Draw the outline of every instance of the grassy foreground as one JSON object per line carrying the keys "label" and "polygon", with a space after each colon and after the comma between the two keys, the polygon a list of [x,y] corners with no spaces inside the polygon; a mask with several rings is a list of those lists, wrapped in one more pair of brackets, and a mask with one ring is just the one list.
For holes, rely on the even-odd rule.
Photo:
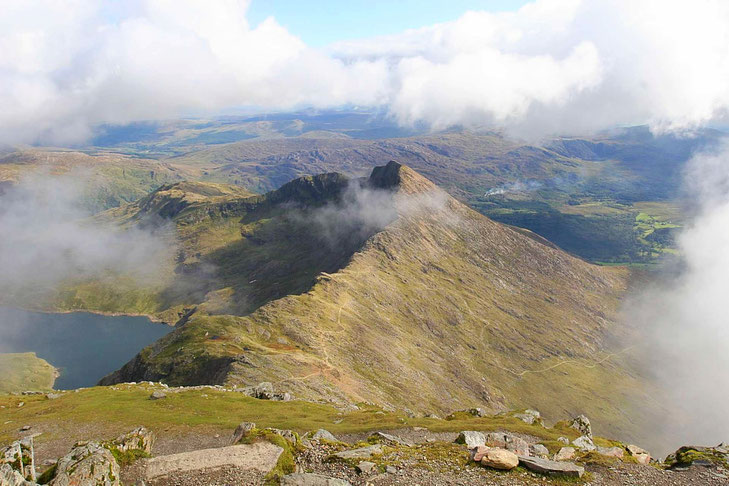
{"label": "grassy foreground", "polygon": [[149,400],[152,390],[162,390],[162,386],[143,384],[110,387],[97,387],[64,393],[62,397],[52,400],[43,395],[17,396],[0,394],[0,444],[16,440],[18,429],[26,424],[45,432],[36,439],[40,442],[62,439],[71,443],[78,440],[95,438],[88,433],[96,431],[100,439],[109,438],[138,426],[144,425],[159,434],[173,435],[177,433],[228,434],[242,421],[254,421],[259,428],[272,427],[303,432],[324,428],[335,434],[342,434],[420,426],[435,431],[485,430],[505,430],[529,434],[550,442],[561,436],[574,438],[578,435],[576,431],[558,424],[555,428],[546,428],[539,425],[529,425],[511,416],[498,415],[481,418],[458,412],[448,419],[422,418],[410,418],[401,413],[385,412],[375,407],[362,405],[359,410],[343,412],[329,405],[296,400],[287,402],[279,402],[254,399],[240,393],[207,388],[168,392],[166,399]]}

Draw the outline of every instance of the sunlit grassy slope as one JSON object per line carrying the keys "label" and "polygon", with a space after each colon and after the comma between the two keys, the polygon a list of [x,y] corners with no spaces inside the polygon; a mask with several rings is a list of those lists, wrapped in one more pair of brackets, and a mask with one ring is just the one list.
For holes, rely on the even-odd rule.
{"label": "sunlit grassy slope", "polygon": [[57,370],[46,361],[29,352],[30,353],[0,353],[0,393],[20,392],[29,390],[34,391],[42,391],[51,390],[57,375]]}
{"label": "sunlit grassy slope", "polygon": [[[354,213],[345,201],[350,181],[336,174],[302,178],[264,196],[250,196],[207,184],[168,186],[136,203],[102,215],[121,224],[158,224],[164,212],[177,230],[180,248],[166,287],[148,290],[153,314],[173,322],[184,312],[196,309],[186,324],[147,349],[106,382],[154,379],[174,384],[216,383],[253,384],[266,380],[296,396],[340,402],[367,401],[385,406],[440,413],[475,405],[495,411],[531,405],[554,417],[583,412],[604,420],[614,432],[628,430],[632,414],[615,412],[621,408],[653,403],[643,378],[624,360],[607,355],[625,333],[617,323],[618,301],[627,288],[627,270],[594,266],[559,250],[535,235],[497,224],[451,198],[425,178],[394,162],[376,171],[364,184],[383,198],[360,201]],[[67,288],[58,304],[94,309],[97,281]],[[324,214],[343,227],[334,234],[318,222]],[[368,208],[387,215],[376,223],[364,219]],[[121,294],[113,302],[124,302],[125,291],[109,286]]]}

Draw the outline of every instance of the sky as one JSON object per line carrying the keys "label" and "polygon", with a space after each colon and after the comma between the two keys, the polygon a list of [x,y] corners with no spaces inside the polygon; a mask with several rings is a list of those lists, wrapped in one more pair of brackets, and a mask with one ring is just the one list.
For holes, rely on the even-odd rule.
{"label": "sky", "polygon": [[0,0],[0,144],[77,144],[89,139],[98,125],[180,117],[309,109],[372,108],[403,126],[427,126],[435,130],[453,126],[498,127],[528,139],[560,134],[580,135],[615,126],[647,124],[656,132],[680,132],[711,124],[726,124],[729,102],[729,2],[722,0],[539,0],[523,3],[481,0],[369,2],[226,0],[131,0],[124,2],[88,0]]}
{"label": "sky", "polygon": [[316,1],[284,0],[253,0],[248,11],[248,18],[251,24],[255,26],[272,16],[286,29],[312,47],[322,47],[332,43],[345,40],[395,34],[407,30],[449,21],[454,21],[469,10],[506,11],[515,11],[528,2],[519,0],[373,0],[320,0]]}

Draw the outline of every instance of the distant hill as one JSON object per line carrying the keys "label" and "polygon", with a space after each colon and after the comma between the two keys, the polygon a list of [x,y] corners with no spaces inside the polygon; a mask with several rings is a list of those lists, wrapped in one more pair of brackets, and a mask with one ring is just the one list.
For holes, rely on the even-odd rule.
{"label": "distant hill", "polygon": [[[532,405],[552,417],[585,411],[621,433],[631,435],[629,416],[639,421],[641,412],[622,415],[620,409],[652,410],[651,389],[613,344],[626,333],[617,323],[618,302],[627,289],[629,273],[624,269],[594,266],[557,249],[535,235],[496,223],[463,205],[411,169],[393,162],[374,169],[369,177],[352,180],[335,173],[297,179],[261,197],[214,196],[177,207],[163,218],[176,224],[181,248],[169,286],[155,295],[157,316],[183,316],[176,331],[144,350],[124,368],[103,380],[106,384],[122,381],[160,380],[173,384],[216,383],[250,385],[267,380],[299,397],[343,402],[373,402],[384,406],[439,413],[476,405],[495,411]],[[162,201],[179,184],[104,216],[124,224],[161,224],[147,208],[150,201]],[[194,185],[195,194],[174,200],[195,199],[204,191]],[[167,211],[174,206],[156,203],[152,206]]]}

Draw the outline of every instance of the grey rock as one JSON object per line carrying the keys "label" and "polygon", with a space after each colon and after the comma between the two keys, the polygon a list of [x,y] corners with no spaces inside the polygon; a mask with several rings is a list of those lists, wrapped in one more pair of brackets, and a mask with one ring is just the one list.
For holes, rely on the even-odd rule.
{"label": "grey rock", "polygon": [[368,473],[372,471],[376,466],[376,464],[372,462],[368,461],[361,461],[357,466],[357,470],[362,473]]}
{"label": "grey rock", "polygon": [[522,439],[512,434],[500,432],[492,432],[487,434],[486,435],[486,445],[496,447],[503,448],[515,453],[520,456],[529,456],[530,454],[529,443]]}
{"label": "grey rock", "polygon": [[572,441],[572,445],[573,445],[578,449],[582,451],[593,451],[597,449],[593,442],[591,438],[587,436],[582,436]]}
{"label": "grey rock", "polygon": [[483,432],[475,431],[461,431],[455,440],[455,442],[460,444],[464,444],[470,449],[474,448],[478,446],[486,444],[486,437]]}
{"label": "grey rock", "polygon": [[164,399],[168,396],[164,392],[156,390],[151,394],[149,398],[152,400],[155,400]]}
{"label": "grey rock", "polygon": [[290,430],[286,429],[267,428],[265,429],[279,435],[285,439],[293,444],[297,443],[297,434]]}
{"label": "grey rock", "polygon": [[554,459],[556,461],[566,461],[573,460],[576,455],[576,450],[572,447],[563,447],[555,454]]}
{"label": "grey rock", "polygon": [[237,426],[233,433],[231,440],[231,444],[236,444],[246,437],[256,428],[256,424],[252,422],[243,422]]}
{"label": "grey rock", "polygon": [[119,437],[113,441],[113,445],[121,452],[126,452],[132,450],[139,450],[143,451],[147,454],[151,454],[152,447],[156,438],[153,432],[144,427],[138,427],[132,431]]}
{"label": "grey rock", "polygon": [[532,471],[545,474],[560,474],[575,477],[582,477],[584,473],[584,468],[573,463],[567,462],[561,462],[533,457],[527,457],[519,456],[519,464],[524,467]]}
{"label": "grey rock", "polygon": [[110,451],[97,442],[87,442],[75,447],[58,461],[56,475],[49,486],[73,486],[77,485],[120,486],[119,477],[120,468]]}
{"label": "grey rock", "polygon": [[624,449],[620,447],[601,447],[597,446],[597,452],[602,455],[610,457],[622,458],[624,455]]}
{"label": "grey rock", "polygon": [[47,392],[46,397],[51,400],[57,399],[62,397],[63,395],[59,393],[48,393]]}
{"label": "grey rock", "polygon": [[318,474],[306,473],[295,473],[282,477],[280,483],[283,486],[352,486],[348,481],[336,478],[333,478]]}
{"label": "grey rock", "polygon": [[338,439],[332,434],[328,431],[324,429],[318,429],[311,437],[311,439],[318,440],[324,440],[332,442],[338,442]]}
{"label": "grey rock", "polygon": [[369,446],[355,449],[342,451],[338,453],[334,454],[334,456],[343,459],[347,460],[352,459],[362,459],[360,460],[368,459],[374,455],[382,454],[383,450],[381,445],[377,444],[375,445]]}
{"label": "grey rock", "polygon": [[0,464],[0,485],[5,486],[35,486],[36,483],[31,482],[26,480],[19,472],[15,470],[8,464]]}
{"label": "grey rock", "polygon": [[468,414],[469,413],[474,416],[479,417],[483,417],[487,415],[485,411],[481,408],[475,407],[477,408],[472,408],[468,410]]}
{"label": "grey rock", "polygon": [[571,420],[570,427],[571,427],[579,431],[582,436],[586,436],[591,439],[593,437],[592,433],[590,420],[584,415],[580,415]]}
{"label": "grey rock", "polygon": [[568,445],[570,442],[568,438],[566,437],[560,437],[556,440],[566,445]]}
{"label": "grey rock", "polygon": [[529,446],[530,456],[535,456],[545,458],[549,457],[549,451],[545,445],[541,444],[530,444]]}
{"label": "grey rock", "polygon": [[396,467],[389,465],[386,468],[386,473],[391,474],[396,474],[398,473],[398,469]]}
{"label": "grey rock", "polygon": [[374,438],[382,442],[392,445],[401,445],[409,447],[413,446],[412,443],[399,437],[378,431],[372,434],[369,438]]}
{"label": "grey rock", "polygon": [[514,417],[519,419],[526,423],[531,425],[532,424],[541,422],[541,415],[539,411],[532,409],[527,409],[522,413],[518,413],[513,415]]}

